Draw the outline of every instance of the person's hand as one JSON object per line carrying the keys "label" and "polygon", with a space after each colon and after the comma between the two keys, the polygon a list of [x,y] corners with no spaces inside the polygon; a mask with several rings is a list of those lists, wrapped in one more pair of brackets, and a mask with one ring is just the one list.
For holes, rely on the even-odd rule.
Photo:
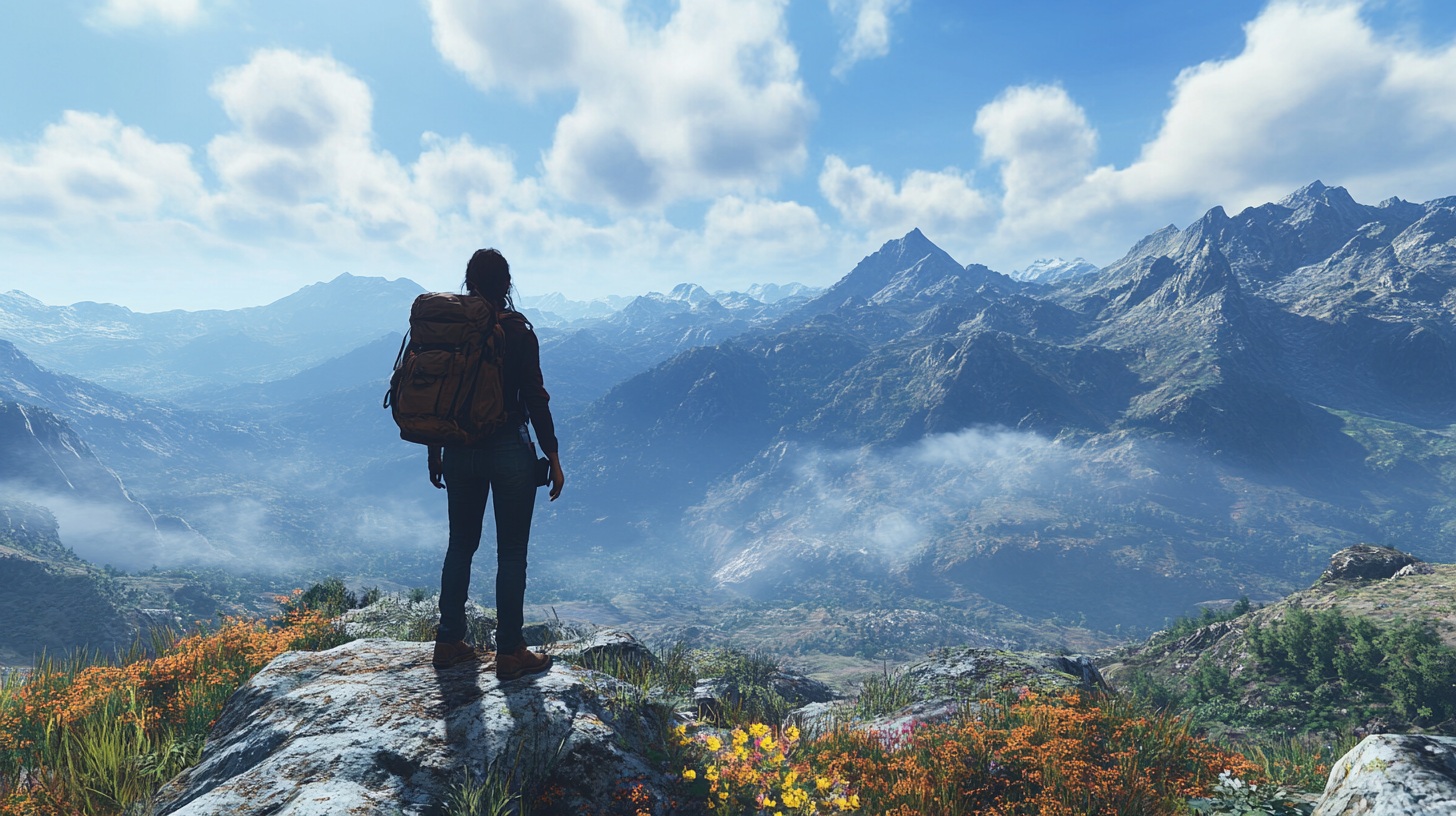
{"label": "person's hand", "polygon": [[560,495],[564,486],[565,480],[564,474],[560,464],[558,453],[554,452],[547,455],[550,460],[550,480],[551,488],[549,495],[551,501],[555,501]]}
{"label": "person's hand", "polygon": [[429,447],[428,462],[428,468],[430,481],[437,489],[445,489],[443,464],[440,447]]}

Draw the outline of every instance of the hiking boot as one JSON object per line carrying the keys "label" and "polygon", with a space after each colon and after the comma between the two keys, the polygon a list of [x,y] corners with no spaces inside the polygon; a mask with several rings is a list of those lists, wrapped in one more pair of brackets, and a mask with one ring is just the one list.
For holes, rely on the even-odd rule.
{"label": "hiking boot", "polygon": [[530,651],[523,643],[514,652],[507,654],[497,654],[496,671],[498,680],[503,682],[513,680],[527,675],[540,673],[548,671],[553,666],[553,658],[549,655],[539,655]]}
{"label": "hiking boot", "polygon": [[477,659],[477,654],[474,648],[463,640],[452,642],[435,642],[432,664],[435,668],[446,668]]}

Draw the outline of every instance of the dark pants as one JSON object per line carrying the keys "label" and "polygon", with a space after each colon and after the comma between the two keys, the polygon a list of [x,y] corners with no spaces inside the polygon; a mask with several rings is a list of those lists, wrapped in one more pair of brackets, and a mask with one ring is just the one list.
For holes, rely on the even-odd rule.
{"label": "dark pants", "polygon": [[534,457],[523,428],[504,430],[478,448],[445,448],[443,465],[448,497],[449,544],[441,574],[440,623],[437,633],[438,642],[452,642],[466,638],[465,609],[472,559],[480,543],[485,507],[492,488],[495,492],[494,513],[496,523],[498,567],[495,598],[498,620],[495,643],[500,654],[512,652],[522,643],[523,606],[526,582],[528,540],[536,492],[534,473]]}

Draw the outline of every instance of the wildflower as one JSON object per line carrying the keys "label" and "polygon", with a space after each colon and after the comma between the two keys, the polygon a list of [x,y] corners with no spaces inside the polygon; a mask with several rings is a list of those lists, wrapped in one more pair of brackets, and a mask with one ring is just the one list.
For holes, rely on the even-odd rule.
{"label": "wildflower", "polygon": [[709,736],[706,740],[706,745],[709,750],[715,753],[722,749],[722,742],[717,736]]}
{"label": "wildflower", "polygon": [[696,774],[695,770],[691,769],[687,769],[682,774],[683,778],[690,781],[696,779]]}
{"label": "wildflower", "polygon": [[817,790],[822,792],[828,790],[832,785],[832,781],[826,778],[820,777],[816,779],[816,786]]}
{"label": "wildflower", "polygon": [[752,737],[759,738],[768,734],[769,730],[768,726],[762,723],[753,723],[749,728],[749,733]]}

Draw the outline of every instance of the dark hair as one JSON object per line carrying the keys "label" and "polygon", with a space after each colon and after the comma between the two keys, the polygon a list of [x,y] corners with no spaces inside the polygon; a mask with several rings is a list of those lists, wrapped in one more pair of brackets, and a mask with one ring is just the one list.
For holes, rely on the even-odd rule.
{"label": "dark hair", "polygon": [[469,294],[486,298],[498,308],[515,311],[510,295],[512,284],[508,262],[500,252],[493,248],[479,249],[474,253],[467,266],[464,286]]}

